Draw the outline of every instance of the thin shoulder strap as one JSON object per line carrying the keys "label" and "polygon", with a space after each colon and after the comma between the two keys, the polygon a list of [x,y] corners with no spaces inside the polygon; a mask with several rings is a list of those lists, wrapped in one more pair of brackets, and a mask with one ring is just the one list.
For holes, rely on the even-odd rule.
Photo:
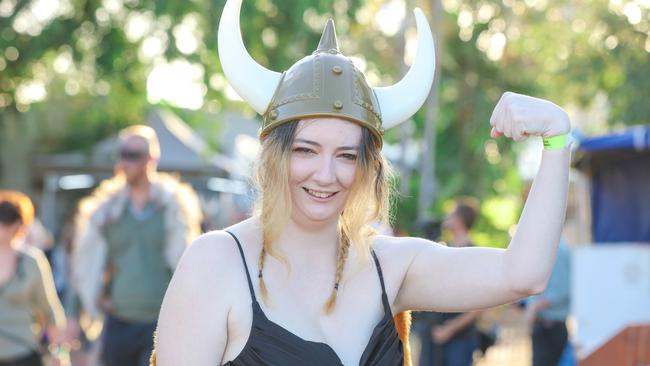
{"label": "thin shoulder strap", "polygon": [[249,287],[249,288],[253,302],[257,302],[252,281],[250,276],[249,271],[244,254],[242,247],[239,240],[238,239],[233,233],[227,230],[223,230],[232,236],[236,243],[238,247],[242,260],[245,270]]}
{"label": "thin shoulder strap", "polygon": [[382,291],[382,302],[384,306],[386,313],[391,314],[392,314],[385,287],[381,266],[377,256],[374,250],[371,250],[372,255],[375,262],[380,282]]}

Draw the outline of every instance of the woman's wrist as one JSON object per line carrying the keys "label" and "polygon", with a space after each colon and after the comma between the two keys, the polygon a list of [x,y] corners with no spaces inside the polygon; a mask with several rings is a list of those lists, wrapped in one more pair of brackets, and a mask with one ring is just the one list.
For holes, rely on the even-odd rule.
{"label": "woman's wrist", "polygon": [[564,149],[567,145],[567,140],[568,134],[561,134],[563,135],[559,135],[548,137],[542,137],[544,149],[547,150],[557,150]]}

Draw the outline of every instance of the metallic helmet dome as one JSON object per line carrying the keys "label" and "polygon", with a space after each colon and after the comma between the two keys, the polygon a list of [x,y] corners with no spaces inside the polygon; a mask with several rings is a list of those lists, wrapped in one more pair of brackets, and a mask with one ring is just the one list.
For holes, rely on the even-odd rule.
{"label": "metallic helmet dome", "polygon": [[267,110],[263,116],[262,136],[275,127],[283,123],[313,117],[337,117],[358,123],[368,128],[381,139],[381,118],[379,104],[374,92],[368,85],[363,74],[356,68],[351,60],[340,53],[338,47],[333,22],[330,18],[327,23],[318,47],[314,53],[300,60],[284,73]]}

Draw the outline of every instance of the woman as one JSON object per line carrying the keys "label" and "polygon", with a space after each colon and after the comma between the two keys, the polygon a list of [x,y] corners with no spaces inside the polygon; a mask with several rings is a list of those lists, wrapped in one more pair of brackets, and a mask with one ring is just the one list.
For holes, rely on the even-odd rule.
{"label": "woman", "polygon": [[30,199],[20,192],[0,190],[0,366],[30,366],[42,365],[40,350],[40,333],[34,329],[46,329],[50,342],[58,342],[65,320],[62,307],[55,290],[50,267],[44,255],[37,249],[19,244],[34,218],[34,210]]}
{"label": "woman", "polygon": [[[391,316],[409,310],[466,311],[510,302],[542,290],[550,272],[564,214],[568,176],[569,150],[563,146],[544,152],[542,164],[515,235],[508,250],[477,248],[449,248],[418,238],[398,238],[376,235],[370,224],[388,220],[390,170],[381,153],[383,131],[408,118],[424,103],[433,79],[434,52],[430,30],[422,13],[416,9],[419,47],[413,66],[398,84],[384,88],[371,88],[349,59],[339,53],[332,21],[328,22],[317,50],[280,75],[259,66],[246,52],[239,31],[240,0],[228,0],[219,26],[219,52],[224,72],[234,89],[264,117],[260,136],[262,146],[257,172],[259,195],[256,215],[223,231],[209,233],[198,238],[185,253],[170,284],[160,313],[158,333],[158,365],[397,365],[405,363],[403,346]],[[493,137],[504,135],[519,140],[529,135],[549,137],[569,132],[569,121],[563,110],[548,101],[506,92],[497,105],[491,119]]]}

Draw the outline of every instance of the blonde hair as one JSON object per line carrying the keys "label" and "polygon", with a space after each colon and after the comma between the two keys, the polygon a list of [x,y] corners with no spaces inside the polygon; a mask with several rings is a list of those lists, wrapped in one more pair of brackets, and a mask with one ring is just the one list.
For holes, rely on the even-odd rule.
{"label": "blonde hair", "polygon": [[[350,192],[339,221],[340,242],[337,254],[337,264],[335,270],[335,282],[324,309],[328,313],[335,308],[338,289],[350,247],[355,251],[361,262],[369,259],[370,247],[369,237],[377,232],[370,225],[375,223],[388,224],[391,192],[390,188],[391,170],[381,153],[381,141],[366,129],[362,127],[362,136],[358,155],[355,182]],[[263,243],[259,258],[259,267],[258,278],[261,296],[266,299],[268,292],[262,275],[266,256],[270,255],[281,261],[286,262],[274,249],[272,244],[279,236],[289,219],[292,205],[289,183],[288,163],[298,123],[294,121],[277,127],[271,131],[264,137],[256,171],[255,182],[259,192],[255,213],[260,217],[262,225]]]}
{"label": "blonde hair", "polygon": [[147,143],[149,151],[150,156],[158,160],[160,156],[160,146],[158,138],[154,129],[148,126],[144,125],[132,125],[121,130],[118,134],[118,139],[121,144],[125,143],[128,138],[134,137],[138,137],[144,139]]}

